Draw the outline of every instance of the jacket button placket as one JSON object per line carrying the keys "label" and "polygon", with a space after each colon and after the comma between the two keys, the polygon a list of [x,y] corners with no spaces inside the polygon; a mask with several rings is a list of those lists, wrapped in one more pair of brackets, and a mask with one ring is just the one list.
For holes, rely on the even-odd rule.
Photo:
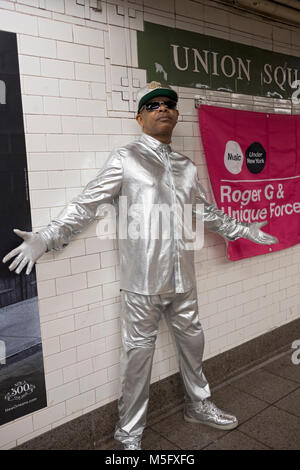
{"label": "jacket button placket", "polygon": [[173,233],[174,238],[175,258],[174,275],[175,273],[175,292],[183,292],[183,288],[181,278],[180,271],[179,250],[177,232],[177,222],[176,191],[176,187],[175,187],[173,174],[170,159],[170,154],[164,149],[164,153],[166,164],[169,181],[169,186],[171,191],[172,201],[173,218],[174,228],[174,235]]}

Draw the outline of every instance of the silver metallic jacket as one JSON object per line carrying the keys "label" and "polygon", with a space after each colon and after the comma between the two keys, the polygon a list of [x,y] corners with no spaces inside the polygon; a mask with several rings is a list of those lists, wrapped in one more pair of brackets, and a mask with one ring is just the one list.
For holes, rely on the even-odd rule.
{"label": "silver metallic jacket", "polygon": [[[196,166],[189,158],[172,150],[170,145],[163,144],[150,136],[143,133],[140,139],[112,152],[105,166],[93,180],[89,182],[81,194],[72,200],[50,224],[39,232],[47,244],[48,250],[58,250],[67,245],[74,236],[82,231],[85,226],[96,219],[98,206],[109,203],[117,206],[121,196],[126,196],[128,211],[133,204],[142,205],[144,224],[149,231],[148,236],[119,238],[119,247],[121,272],[120,285],[121,289],[146,295],[173,292],[181,293],[189,290],[195,285],[194,252],[186,249],[185,241],[175,236],[176,216],[171,217],[171,225],[170,236],[150,237],[153,229],[153,219],[147,220],[150,214],[147,209],[152,205],[166,205],[173,209],[176,204],[184,211],[184,204],[191,204],[194,212],[197,216],[197,204],[203,205],[204,211],[201,215],[208,230],[215,232],[232,241],[242,236],[248,224],[242,223],[230,218],[207,201],[205,193],[198,180]],[[160,220],[157,216],[154,223],[160,225]]]}

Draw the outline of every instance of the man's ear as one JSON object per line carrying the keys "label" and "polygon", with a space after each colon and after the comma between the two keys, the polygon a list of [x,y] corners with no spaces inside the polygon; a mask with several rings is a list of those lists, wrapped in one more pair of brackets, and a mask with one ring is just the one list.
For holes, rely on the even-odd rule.
{"label": "man's ear", "polygon": [[176,109],[177,115],[175,126],[177,124],[179,115],[178,109],[177,111]]}
{"label": "man's ear", "polygon": [[143,127],[143,120],[141,114],[137,114],[136,116],[136,120],[141,127]]}

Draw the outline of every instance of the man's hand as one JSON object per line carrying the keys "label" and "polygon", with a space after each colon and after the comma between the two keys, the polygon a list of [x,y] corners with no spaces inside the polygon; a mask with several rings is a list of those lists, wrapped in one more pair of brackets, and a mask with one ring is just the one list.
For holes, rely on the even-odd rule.
{"label": "man's hand", "polygon": [[263,221],[265,222],[260,222],[250,223],[248,228],[244,236],[244,238],[245,238],[255,243],[264,245],[268,245],[276,243],[278,243],[278,239],[277,238],[266,233],[259,229],[267,224],[267,221]]}
{"label": "man's hand", "polygon": [[26,274],[29,275],[35,263],[47,250],[46,242],[42,238],[38,233],[28,232],[22,231],[14,228],[14,232],[20,237],[23,238],[24,242],[5,256],[2,261],[5,263],[16,255],[16,257],[14,260],[9,266],[10,271],[16,270],[15,271],[18,275],[27,264]]}

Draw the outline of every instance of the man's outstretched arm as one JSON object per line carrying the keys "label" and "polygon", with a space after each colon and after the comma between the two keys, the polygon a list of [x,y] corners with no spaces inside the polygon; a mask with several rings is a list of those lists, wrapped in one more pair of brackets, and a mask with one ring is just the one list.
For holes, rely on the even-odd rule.
{"label": "man's outstretched arm", "polygon": [[258,244],[267,245],[278,243],[278,239],[271,235],[262,231],[261,228],[267,224],[268,221],[251,223],[240,222],[237,220],[230,217],[214,205],[208,202],[206,196],[205,192],[201,184],[197,180],[197,189],[196,202],[193,209],[196,216],[197,216],[197,204],[203,205],[203,213],[199,214],[203,219],[205,227],[210,231],[217,233],[230,241],[234,241],[240,238],[244,238]]}
{"label": "man's outstretched arm", "polygon": [[28,232],[24,232],[15,228],[14,232],[23,239],[23,243],[6,255],[2,261],[5,263],[15,257],[16,257],[9,266],[10,271],[15,271],[18,275],[26,265],[26,274],[30,274],[35,263],[46,251],[59,250],[66,246],[74,236],[81,232],[86,226],[95,220],[98,206],[101,204],[111,203],[114,198],[119,194],[122,183],[123,169],[120,155],[116,152],[113,152],[104,168],[99,173],[96,178],[89,182],[82,192],[67,205],[60,213],[57,218],[53,219],[47,227],[42,229],[38,233]]}

